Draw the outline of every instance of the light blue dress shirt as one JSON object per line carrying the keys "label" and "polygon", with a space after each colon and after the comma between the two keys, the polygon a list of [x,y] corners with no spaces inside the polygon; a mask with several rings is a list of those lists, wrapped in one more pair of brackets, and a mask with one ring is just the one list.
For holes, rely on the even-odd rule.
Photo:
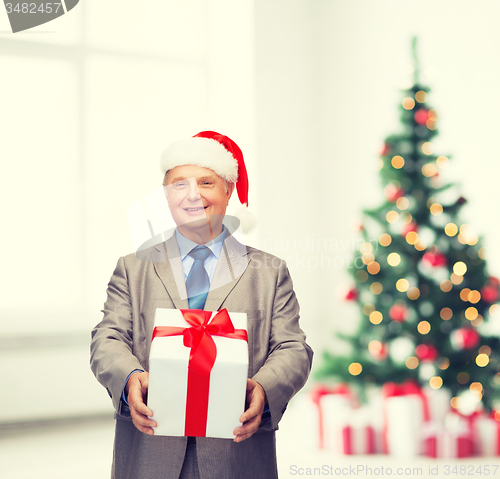
{"label": "light blue dress shirt", "polygon": [[[227,232],[225,226],[223,226],[223,230],[221,234],[213,240],[203,246],[208,247],[212,252],[204,262],[204,266],[211,282],[212,280]],[[175,233],[180,252],[185,282],[194,263],[195,259],[187,254],[199,245],[185,237],[177,229]]]}

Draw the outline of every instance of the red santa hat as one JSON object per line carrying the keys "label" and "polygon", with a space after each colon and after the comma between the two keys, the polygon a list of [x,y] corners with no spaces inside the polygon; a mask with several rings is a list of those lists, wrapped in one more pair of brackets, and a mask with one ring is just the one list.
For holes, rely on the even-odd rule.
{"label": "red santa hat", "polygon": [[177,166],[188,165],[194,165],[211,169],[218,175],[229,183],[236,183],[236,188],[239,200],[242,204],[248,206],[248,178],[242,152],[236,143],[228,137],[212,131],[203,131],[191,138],[174,142],[162,153],[160,165],[163,174]]}

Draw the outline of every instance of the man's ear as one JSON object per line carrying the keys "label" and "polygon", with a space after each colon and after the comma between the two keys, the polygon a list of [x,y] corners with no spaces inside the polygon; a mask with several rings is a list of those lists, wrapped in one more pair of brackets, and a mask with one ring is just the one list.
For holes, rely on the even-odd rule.
{"label": "man's ear", "polygon": [[227,187],[227,196],[228,204],[235,187],[235,183],[229,183]]}

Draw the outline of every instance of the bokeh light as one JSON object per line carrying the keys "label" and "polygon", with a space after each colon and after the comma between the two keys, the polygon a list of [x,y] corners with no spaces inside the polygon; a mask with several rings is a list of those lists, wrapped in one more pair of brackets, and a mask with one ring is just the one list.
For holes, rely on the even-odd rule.
{"label": "bokeh light", "polygon": [[405,238],[407,242],[411,245],[415,245],[418,242],[419,238],[418,233],[413,231],[409,231],[411,232],[408,232]]}
{"label": "bokeh light", "polygon": [[440,316],[443,320],[447,321],[451,319],[453,315],[453,311],[448,307],[444,307],[446,308],[442,308],[440,312]]}
{"label": "bokeh light", "polygon": [[424,335],[429,333],[431,329],[431,326],[429,322],[427,321],[420,321],[418,325],[417,324],[417,329],[420,334]]}
{"label": "bokeh light", "polygon": [[404,166],[405,162],[404,158],[398,155],[397,155],[393,157],[391,161],[392,166],[396,169],[400,169]]}
{"label": "bokeh light", "polygon": [[392,224],[396,223],[399,219],[399,213],[393,210],[390,210],[386,215],[386,219],[388,223]]}
{"label": "bokeh light", "polygon": [[465,263],[460,261],[461,262],[456,262],[453,267],[453,272],[457,275],[462,276],[466,273],[467,269],[467,267]]}
{"label": "bokeh light", "polygon": [[430,206],[430,211],[432,215],[437,216],[443,213],[443,209],[442,205],[438,203],[435,203]]}
{"label": "bokeh light", "polygon": [[383,316],[381,312],[377,311],[373,311],[369,316],[369,319],[371,323],[376,325],[381,323],[383,319]]}
{"label": "bokeh light", "polygon": [[415,104],[415,103],[414,99],[410,97],[407,97],[403,99],[402,104],[403,108],[407,110],[410,110],[414,108]]}
{"label": "bokeh light", "polygon": [[469,293],[470,293],[470,289],[468,288],[463,288],[460,293],[460,297],[462,301],[468,301]]}
{"label": "bokeh light", "polygon": [[470,322],[471,321],[475,320],[478,316],[478,310],[474,307],[470,307],[466,309],[465,314],[466,320],[467,318]]}
{"label": "bokeh light", "polygon": [[429,380],[429,384],[431,388],[435,389],[439,389],[443,384],[443,382],[442,378],[438,376],[434,376]]}
{"label": "bokeh light", "polygon": [[422,167],[422,171],[423,175],[427,177],[431,177],[435,176],[438,172],[438,168],[436,164],[432,162],[426,164]]}
{"label": "bokeh light", "polygon": [[480,367],[484,367],[488,365],[489,361],[489,359],[488,355],[484,354],[478,354],[478,356],[476,358],[476,364]]}
{"label": "bokeh light", "polygon": [[452,237],[456,235],[458,231],[458,228],[456,224],[452,223],[448,223],[445,227],[445,232],[448,236]]}
{"label": "bokeh light", "polygon": [[420,103],[425,103],[425,102],[427,98],[427,94],[425,91],[421,90],[415,93],[415,100]]}
{"label": "bokeh light", "polygon": [[473,304],[475,304],[479,302],[481,298],[481,296],[480,292],[476,290],[471,290],[468,296],[468,301]]}
{"label": "bokeh light", "polygon": [[390,245],[392,241],[392,237],[389,234],[385,233],[381,235],[380,234],[379,241],[380,245],[386,247]]}
{"label": "bokeh light", "polygon": [[440,283],[440,287],[443,292],[450,292],[453,287],[453,283],[449,280],[445,280]]}
{"label": "bokeh light", "polygon": [[425,142],[422,146],[422,152],[426,155],[431,155],[434,151],[434,147],[432,143],[430,142]]}
{"label": "bokeh light", "polygon": [[375,261],[374,261],[368,265],[367,268],[368,273],[372,274],[373,275],[377,274],[380,270],[380,264]]}
{"label": "bokeh light", "polygon": [[408,289],[407,294],[407,295],[410,300],[414,300],[418,299],[420,295],[420,291],[418,287],[412,287]]}
{"label": "bokeh light", "polygon": [[409,281],[403,278],[401,279],[399,279],[396,283],[396,287],[398,291],[402,292],[406,292],[409,288]]}
{"label": "bokeh light", "polygon": [[405,196],[398,198],[396,202],[396,206],[401,210],[406,210],[409,206],[409,201]]}
{"label": "bokeh light", "polygon": [[387,261],[389,265],[394,267],[399,265],[401,261],[401,258],[399,254],[394,252],[392,253],[390,253],[387,258]]}
{"label": "bokeh light", "polygon": [[408,369],[416,369],[418,366],[419,362],[418,358],[414,356],[409,356],[411,357],[408,357],[405,363]]}

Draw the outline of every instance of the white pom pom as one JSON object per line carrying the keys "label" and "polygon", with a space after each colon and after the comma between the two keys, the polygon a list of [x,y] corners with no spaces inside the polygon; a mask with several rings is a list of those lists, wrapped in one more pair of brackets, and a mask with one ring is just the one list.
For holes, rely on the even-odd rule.
{"label": "white pom pom", "polygon": [[240,220],[242,232],[246,234],[250,233],[253,230],[257,223],[257,218],[255,214],[250,211],[246,206],[240,204],[236,207],[232,207],[232,204],[228,208],[228,214],[236,217]]}

